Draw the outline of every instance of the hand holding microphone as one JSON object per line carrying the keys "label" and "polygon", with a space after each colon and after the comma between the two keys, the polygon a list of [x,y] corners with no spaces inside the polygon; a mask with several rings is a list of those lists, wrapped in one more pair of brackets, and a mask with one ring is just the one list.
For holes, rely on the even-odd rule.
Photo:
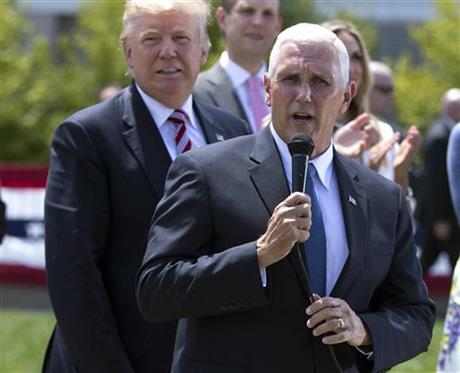
{"label": "hand holding microphone", "polygon": [[296,243],[304,243],[309,237],[309,230],[311,226],[311,201],[309,196],[304,194],[304,189],[308,159],[313,150],[314,146],[310,136],[301,134],[294,136],[289,142],[288,146],[292,156],[292,193],[275,208],[272,215],[269,220],[266,232],[257,240],[257,253],[260,267],[265,268],[274,263],[279,261],[288,255]]}

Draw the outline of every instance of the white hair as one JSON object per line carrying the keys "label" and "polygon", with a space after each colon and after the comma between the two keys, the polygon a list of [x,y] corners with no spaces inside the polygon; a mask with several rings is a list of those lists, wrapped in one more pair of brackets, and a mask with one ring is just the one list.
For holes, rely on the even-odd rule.
{"label": "white hair", "polygon": [[278,62],[280,50],[283,45],[290,42],[297,44],[310,43],[325,43],[333,45],[337,53],[340,66],[340,80],[344,88],[346,86],[349,80],[349,57],[346,48],[341,40],[334,33],[319,25],[306,23],[299,23],[282,31],[278,36],[270,54],[269,62],[268,75],[272,78],[276,66]]}

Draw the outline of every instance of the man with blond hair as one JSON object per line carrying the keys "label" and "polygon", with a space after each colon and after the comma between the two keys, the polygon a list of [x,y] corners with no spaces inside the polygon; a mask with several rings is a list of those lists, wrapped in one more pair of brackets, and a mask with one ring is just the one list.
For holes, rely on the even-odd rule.
{"label": "man with blond hair", "polygon": [[44,371],[56,373],[75,372],[150,372],[169,373],[177,322],[148,324],[137,310],[135,293],[137,272],[145,250],[150,220],[156,205],[163,193],[164,180],[171,161],[180,154],[203,145],[247,133],[243,122],[226,113],[194,99],[191,93],[201,65],[206,61],[209,45],[206,29],[209,10],[208,2],[197,0],[184,5],[183,1],[131,0],[126,3],[121,41],[128,69],[133,78],[132,84],[110,99],[81,111],[66,119],[57,129],[52,142],[50,168],[45,201],[46,241],[46,265],[50,296],[57,323],[46,354]]}

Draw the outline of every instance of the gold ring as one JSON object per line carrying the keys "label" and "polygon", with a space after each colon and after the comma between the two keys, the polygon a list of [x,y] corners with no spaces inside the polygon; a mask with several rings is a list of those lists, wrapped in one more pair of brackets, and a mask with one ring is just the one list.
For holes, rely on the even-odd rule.
{"label": "gold ring", "polygon": [[339,325],[339,330],[341,330],[345,328],[345,324],[343,320],[340,318],[338,319]]}

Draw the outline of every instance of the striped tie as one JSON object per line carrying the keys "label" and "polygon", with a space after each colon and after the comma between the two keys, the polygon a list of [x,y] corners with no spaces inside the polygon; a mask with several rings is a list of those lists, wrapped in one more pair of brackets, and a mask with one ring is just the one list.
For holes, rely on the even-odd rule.
{"label": "striped tie", "polygon": [[192,145],[191,141],[187,134],[186,122],[187,120],[187,114],[181,110],[175,110],[168,119],[176,128],[175,144],[176,146],[176,156],[186,152],[191,149]]}

